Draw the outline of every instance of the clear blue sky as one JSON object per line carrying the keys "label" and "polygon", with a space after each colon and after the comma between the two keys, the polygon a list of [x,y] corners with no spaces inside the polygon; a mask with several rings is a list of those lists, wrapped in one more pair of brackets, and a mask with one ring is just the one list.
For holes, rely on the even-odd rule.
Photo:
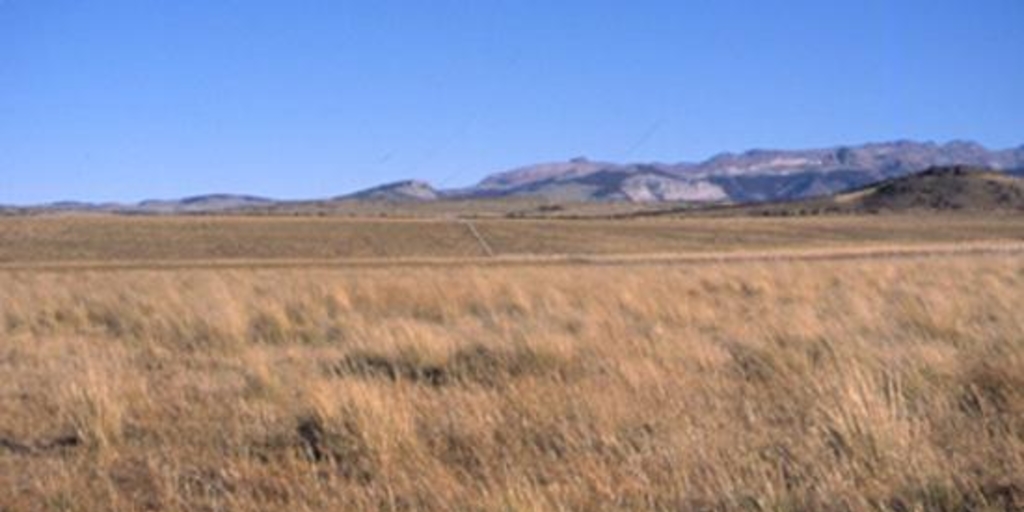
{"label": "clear blue sky", "polygon": [[32,203],[59,199],[128,200],[228,191],[287,198],[328,196],[391,180],[416,177],[444,186],[468,185],[488,173],[523,164],[585,155],[593,159],[683,161],[755,147],[797,148],[900,138],[928,140],[972,139],[995,148],[1024,144],[1024,2],[1017,0],[684,1],[520,0],[341,1],[261,0],[0,0],[0,203]]}

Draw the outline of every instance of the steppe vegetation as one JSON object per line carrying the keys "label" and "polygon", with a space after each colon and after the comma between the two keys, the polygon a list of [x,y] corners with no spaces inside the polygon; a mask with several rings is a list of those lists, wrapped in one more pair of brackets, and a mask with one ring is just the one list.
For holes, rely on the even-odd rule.
{"label": "steppe vegetation", "polygon": [[[770,261],[716,264],[467,265],[346,268],[107,269],[56,271],[11,267],[0,275],[0,510],[170,510],[415,510],[546,511],[657,510],[1016,511],[1024,505],[1024,263],[1019,254],[950,254],[926,258]],[[970,219],[917,237],[968,237]],[[978,238],[1014,238],[1010,220],[995,220]],[[778,220],[765,225],[784,233],[795,226]]]}
{"label": "steppe vegetation", "polygon": [[[386,262],[397,259],[454,258],[486,256],[464,222],[452,218],[390,219],[327,217],[227,217],[99,216],[52,216],[0,218],[0,267],[55,263],[180,262],[311,261],[344,261],[356,259]],[[1024,241],[1024,215],[963,215],[933,214],[788,218],[671,218],[552,220],[475,219],[471,221],[497,255],[508,256],[622,254],[668,254],[811,248],[863,247],[875,244],[910,246],[926,244],[989,241]]]}

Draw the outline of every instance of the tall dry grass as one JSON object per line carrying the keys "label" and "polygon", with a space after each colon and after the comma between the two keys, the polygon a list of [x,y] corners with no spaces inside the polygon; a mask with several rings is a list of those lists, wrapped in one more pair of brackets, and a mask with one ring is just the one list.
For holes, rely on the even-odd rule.
{"label": "tall dry grass", "polygon": [[1024,260],[992,256],[889,261],[799,262],[712,266],[627,266],[325,270],[199,270],[0,274],[0,510],[453,510],[716,510],[1021,510],[1024,476]]}

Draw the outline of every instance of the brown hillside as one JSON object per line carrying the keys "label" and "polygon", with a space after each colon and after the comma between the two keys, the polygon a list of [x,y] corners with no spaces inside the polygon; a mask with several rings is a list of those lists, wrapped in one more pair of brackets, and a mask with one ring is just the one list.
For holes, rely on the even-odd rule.
{"label": "brown hillside", "polygon": [[836,213],[925,212],[1013,212],[1024,211],[1024,179],[1013,174],[982,168],[966,166],[933,167],[919,173],[881,182],[858,189],[830,196],[797,201],[735,207],[716,211],[716,213],[765,215],[772,216],[809,215]]}
{"label": "brown hillside", "polygon": [[962,166],[932,168],[917,174],[889,181],[860,190],[835,196],[833,202],[867,210],[913,210],[918,209],[941,210],[1024,210],[1024,180],[998,171]]}

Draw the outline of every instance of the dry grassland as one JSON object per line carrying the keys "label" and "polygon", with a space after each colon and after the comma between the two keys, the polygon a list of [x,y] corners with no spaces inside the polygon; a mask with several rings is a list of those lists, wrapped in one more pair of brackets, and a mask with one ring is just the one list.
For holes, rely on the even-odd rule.
{"label": "dry grassland", "polygon": [[[483,257],[486,253],[463,222],[444,218],[395,220],[301,217],[134,217],[105,216],[59,217],[0,218],[0,265],[47,262],[126,262],[169,261],[173,262],[251,260],[325,260]],[[895,215],[887,216],[780,218],[697,218],[601,220],[533,220],[477,219],[472,222],[498,256],[544,255],[685,253],[840,247],[862,247],[869,244],[912,245],[974,241],[1024,241],[1024,216]]]}
{"label": "dry grassland", "polygon": [[[660,510],[1017,511],[1024,502],[1024,258],[974,255],[914,259],[673,265],[225,270],[1,271],[0,281],[0,510],[173,511],[353,510],[544,511]],[[0,253],[9,260],[64,257],[72,246],[80,257],[100,257],[106,251],[148,255],[144,248],[94,247],[89,238],[19,248],[9,230]],[[178,236],[207,243],[222,255],[257,247],[245,234],[222,246],[204,228]],[[500,247],[517,247],[514,232],[530,224],[483,225]],[[963,220],[906,238],[967,236],[971,220]],[[1018,237],[1020,222],[998,221],[975,237]],[[787,233],[814,233],[813,226],[749,223]],[[150,225],[139,233],[107,233],[131,242],[161,230]],[[691,242],[651,235],[643,242],[661,247]],[[725,233],[745,245],[762,231]],[[167,241],[175,256],[198,254]],[[806,236],[832,237],[850,226]],[[562,242],[546,242],[544,250],[561,251]],[[291,229],[269,232],[287,240]],[[436,251],[455,250],[439,240]]]}

